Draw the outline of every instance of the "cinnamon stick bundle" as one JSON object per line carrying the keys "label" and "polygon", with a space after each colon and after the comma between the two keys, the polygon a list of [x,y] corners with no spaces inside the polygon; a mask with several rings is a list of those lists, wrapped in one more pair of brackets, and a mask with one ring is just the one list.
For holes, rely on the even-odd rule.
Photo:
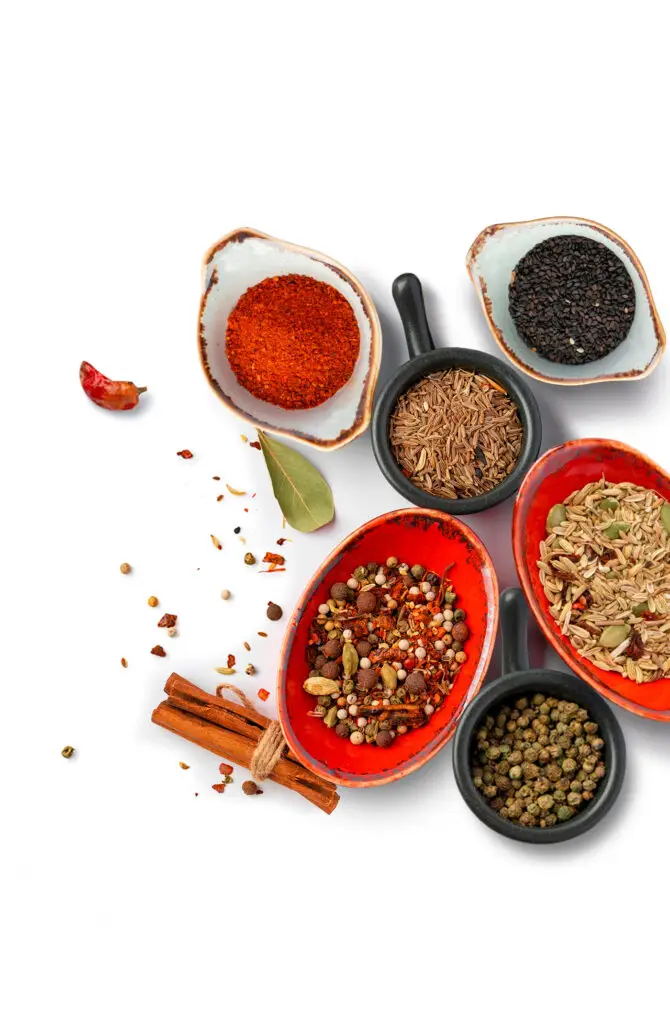
{"label": "cinnamon stick bundle", "polygon": [[[271,724],[271,720],[256,710],[218,696],[207,693],[174,672],[165,685],[166,699],[151,713],[153,722],[192,742],[248,769],[262,733]],[[301,795],[330,815],[340,799],[334,784],[320,778],[302,765],[288,747],[269,775],[270,779]]]}

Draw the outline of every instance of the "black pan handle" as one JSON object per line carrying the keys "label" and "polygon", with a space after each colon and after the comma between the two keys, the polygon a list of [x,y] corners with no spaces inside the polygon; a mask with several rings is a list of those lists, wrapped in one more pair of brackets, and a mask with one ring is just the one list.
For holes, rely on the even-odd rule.
{"label": "black pan handle", "polygon": [[502,645],[502,669],[503,675],[519,672],[526,671],[530,668],[527,640],[528,608],[523,592],[518,588],[508,588],[502,594],[500,600],[500,625]]}
{"label": "black pan handle", "polygon": [[431,334],[427,319],[421,282],[415,274],[405,273],[397,277],[393,283],[392,293],[401,318],[406,338],[410,359],[433,351],[435,347]]}

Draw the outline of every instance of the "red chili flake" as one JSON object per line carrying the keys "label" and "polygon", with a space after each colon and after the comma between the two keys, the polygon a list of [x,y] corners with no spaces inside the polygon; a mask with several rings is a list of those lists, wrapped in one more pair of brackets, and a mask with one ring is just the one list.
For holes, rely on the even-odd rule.
{"label": "red chili flake", "polygon": [[226,763],[220,763],[219,768],[219,772],[224,776],[228,776],[232,774],[235,767]]}
{"label": "red chili flake", "polygon": [[409,657],[403,661],[403,666],[408,672],[415,668],[416,664],[416,659],[413,657]]}
{"label": "red chili flake", "polygon": [[289,538],[280,537],[275,543],[279,546],[283,546],[283,544],[287,542],[291,542],[291,539]]}
{"label": "red chili flake", "polygon": [[193,454],[189,449],[185,449],[178,452],[177,453],[178,456],[188,460],[189,459],[193,458]]}
{"label": "red chili flake", "polygon": [[270,694],[266,689],[262,688],[258,690],[257,695],[260,700],[264,702],[269,698]]}
{"label": "red chili flake", "polygon": [[262,631],[258,631],[258,635],[261,637],[265,638],[269,635],[267,633]]}
{"label": "red chili flake", "polygon": [[242,509],[247,513],[248,513],[249,509],[247,508]]}
{"label": "red chili flake", "polygon": [[226,785],[225,783],[218,783],[212,785],[212,789],[216,791],[218,793],[222,793],[225,791]]}
{"label": "red chili flake", "polygon": [[250,447],[255,448],[253,449],[261,450],[261,444],[257,441],[253,441],[255,442],[250,442]]}
{"label": "red chili flake", "polygon": [[230,654],[227,657],[227,666],[228,668],[232,668],[234,667],[236,663],[236,659],[234,655]]}
{"label": "red chili flake", "polygon": [[286,571],[286,569],[282,567],[274,566],[266,570],[261,570],[262,573],[270,573],[281,572]]}
{"label": "red chili flake", "polygon": [[156,656],[161,657],[166,657],[166,653],[162,646],[157,645],[152,648],[150,653]]}
{"label": "red chili flake", "polygon": [[264,563],[268,563],[280,566],[285,564],[285,560],[284,556],[277,554],[267,552],[263,560]]}
{"label": "red chili flake", "polygon": [[162,617],[157,624],[160,629],[164,627],[169,628],[176,626],[178,616],[170,613],[165,613]]}

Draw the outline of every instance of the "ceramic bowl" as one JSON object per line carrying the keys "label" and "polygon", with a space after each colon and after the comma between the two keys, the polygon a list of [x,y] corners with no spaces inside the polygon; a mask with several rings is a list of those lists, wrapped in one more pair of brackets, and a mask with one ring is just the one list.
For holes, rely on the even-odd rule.
{"label": "ceramic bowl", "polygon": [[[471,246],[466,259],[468,271],[485,313],[491,332],[502,350],[519,369],[538,380],[561,385],[577,385],[616,380],[628,381],[648,376],[659,363],[665,348],[665,333],[654,302],[646,275],[637,256],[625,241],[608,228],[596,222],[579,218],[556,217],[544,219],[492,225],[482,231]],[[509,310],[508,291],[512,273],[521,258],[534,246],[550,237],[565,234],[584,236],[606,245],[622,260],[633,281],[636,300],[636,311],[629,334],[617,348],[603,358],[587,364],[571,366],[553,362],[532,351],[519,335]]]}
{"label": "ceramic bowl", "polygon": [[513,551],[519,578],[529,604],[543,633],[561,657],[574,672],[610,700],[640,716],[670,722],[670,678],[639,685],[621,677],[618,673],[601,670],[577,653],[549,613],[549,602],[544,593],[536,564],[540,542],[546,535],[545,521],[549,510],[554,504],[561,503],[568,494],[603,475],[613,483],[630,482],[655,490],[670,501],[670,476],[644,455],[620,442],[601,439],[583,439],[566,443],[547,452],[535,463],[521,487],[516,500],[513,519]]}
{"label": "ceramic bowl", "polygon": [[[362,434],[369,422],[381,355],[381,328],[373,301],[360,283],[347,269],[323,254],[285,242],[249,228],[240,228],[223,237],[206,254],[203,265],[203,292],[200,306],[198,339],[202,366],[212,388],[225,405],[250,425],[325,450],[335,450]],[[360,351],[351,379],[330,399],[317,407],[306,410],[286,410],[254,397],[238,383],[226,356],[225,339],[228,318],[244,291],[266,278],[286,274],[306,275],[333,286],[347,299],[354,311],[360,331]]]}
{"label": "ceramic bowl", "polygon": [[[485,547],[473,531],[447,514],[423,509],[404,509],[377,517],[356,530],[329,555],[308,584],[290,620],[284,642],[278,679],[278,713],[287,742],[299,760],[321,777],[342,785],[356,787],[381,785],[398,779],[421,767],[447,743],[465,706],[471,701],[481,685],[492,654],[498,618],[498,589],[494,565]],[[311,623],[334,582],[346,580],[359,563],[382,562],[392,555],[427,567],[440,574],[453,562],[450,572],[457,593],[461,595],[471,633],[464,649],[468,655],[449,696],[425,725],[398,738],[385,750],[375,745],[354,746],[325,727],[321,720],[307,714],[314,706],[314,698],[307,695],[302,686],[309,673],[306,651]]]}
{"label": "ceramic bowl", "polygon": [[[459,724],[453,746],[453,758],[455,777],[462,796],[472,811],[484,824],[508,838],[533,844],[552,844],[574,838],[588,831],[606,815],[619,795],[625,775],[626,751],[623,733],[611,707],[592,689],[579,679],[562,672],[530,669],[527,648],[527,605],[519,588],[510,588],[501,595],[500,622],[502,645],[503,677],[486,685],[466,710]],[[599,727],[599,733],[605,741],[603,756],[607,773],[595,792],[594,798],[570,820],[547,828],[523,826],[502,816],[489,805],[472,781],[471,772],[472,755],[476,734],[486,716],[502,704],[511,704],[521,696],[530,697],[539,691],[546,696],[574,702],[585,708]]]}
{"label": "ceramic bowl", "polygon": [[[490,509],[513,495],[539,453],[542,434],[542,423],[538,405],[530,388],[523,378],[503,361],[487,353],[467,348],[435,348],[426,314],[421,283],[416,275],[407,273],[396,278],[393,285],[393,295],[405,330],[409,360],[399,367],[385,385],[375,404],[371,431],[373,451],[383,475],[402,497],[420,506],[427,506],[455,515],[466,515]],[[508,476],[492,490],[478,496],[454,499],[432,495],[415,485],[404,473],[394,455],[389,436],[391,416],[401,395],[425,376],[455,367],[480,373],[501,385],[516,404],[524,431],[524,436],[518,461]]]}

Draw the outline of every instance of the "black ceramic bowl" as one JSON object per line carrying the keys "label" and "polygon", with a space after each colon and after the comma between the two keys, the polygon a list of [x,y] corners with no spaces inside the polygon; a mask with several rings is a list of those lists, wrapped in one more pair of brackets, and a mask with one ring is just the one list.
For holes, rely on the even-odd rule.
{"label": "black ceramic bowl", "polygon": [[[485,686],[467,708],[460,719],[453,746],[453,761],[456,780],[461,794],[470,808],[486,825],[509,838],[535,844],[557,843],[581,835],[598,823],[607,814],[620,792],[625,772],[626,754],[623,733],[611,707],[596,691],[579,679],[565,673],[547,670],[531,670],[528,661],[526,634],[528,609],[521,589],[511,588],[502,593],[500,605],[500,619],[504,676]],[[491,808],[475,786],[471,777],[471,756],[477,730],[488,713],[501,704],[538,691],[565,700],[573,701],[588,710],[590,716],[599,726],[599,733],[605,741],[603,756],[606,766],[606,774],[595,792],[593,800],[570,820],[548,828],[526,827],[504,818]]]}
{"label": "black ceramic bowl", "polygon": [[[410,360],[402,365],[386,385],[376,401],[372,421],[372,445],[375,456],[382,472],[391,485],[408,501],[418,506],[438,509],[453,515],[472,514],[495,506],[516,492],[530,467],[538,456],[542,433],[540,413],[536,400],[529,387],[516,371],[494,356],[476,350],[461,348],[435,349],[427,320],[420,280],[413,274],[402,274],[393,283],[393,294],[404,327]],[[461,499],[448,499],[431,495],[416,486],[404,475],[393,454],[389,439],[389,420],[399,397],[424,376],[450,367],[457,367],[482,373],[502,385],[517,405],[524,430],[524,438],[519,459],[513,470],[499,486],[480,496]]]}

